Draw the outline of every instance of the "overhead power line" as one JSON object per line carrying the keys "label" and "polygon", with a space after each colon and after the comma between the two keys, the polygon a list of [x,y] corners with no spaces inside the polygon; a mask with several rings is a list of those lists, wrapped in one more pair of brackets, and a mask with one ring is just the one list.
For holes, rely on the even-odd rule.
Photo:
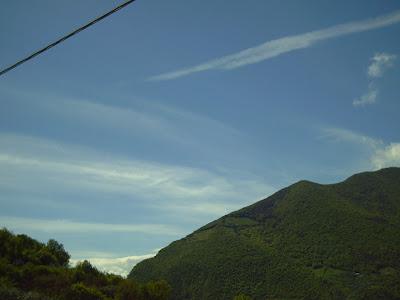
{"label": "overhead power line", "polygon": [[123,8],[135,1],[136,0],[129,0],[116,7],[110,11],[91,21],[85,25],[77,29],[66,35],[54,42],[35,52],[31,54],[25,58],[6,68],[0,71],[0,76],[1,76],[15,68],[28,61],[48,50],[61,43],[68,39],[98,22],[102,20]]}

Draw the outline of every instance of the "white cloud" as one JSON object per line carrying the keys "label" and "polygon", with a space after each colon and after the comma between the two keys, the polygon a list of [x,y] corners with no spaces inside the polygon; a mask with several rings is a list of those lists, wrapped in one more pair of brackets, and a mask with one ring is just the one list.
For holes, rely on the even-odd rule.
{"label": "white cloud", "polygon": [[381,149],[378,149],[374,154],[371,159],[372,164],[376,170],[377,169],[378,169],[386,167],[399,166],[400,168],[400,143],[392,143]]}
{"label": "white cloud", "polygon": [[161,224],[118,224],[96,223],[79,222],[68,220],[63,220],[41,219],[16,217],[4,216],[0,216],[0,226],[9,228],[10,229],[24,232],[29,231],[35,231],[57,233],[63,232],[72,233],[91,233],[95,232],[106,233],[120,232],[131,233],[142,233],[154,235],[160,235],[181,236],[186,233],[185,231],[180,228],[174,226]]}
{"label": "white cloud", "polygon": [[394,65],[394,60],[396,59],[396,55],[389,54],[385,53],[376,53],[371,59],[372,62],[368,68],[368,76],[371,78],[375,78],[382,77],[385,71],[390,67]]}
{"label": "white cloud", "polygon": [[193,67],[178,70],[151,77],[149,80],[169,80],[212,69],[229,70],[256,63],[293,51],[306,48],[311,46],[317,42],[328,39],[354,33],[361,32],[388,26],[400,22],[400,10],[391,14],[380,16],[376,18],[342,24],[320,30],[313,31],[306,33],[297,35],[289,36],[266,42],[260,45],[229,55],[206,62]]}
{"label": "white cloud", "polygon": [[131,256],[112,258],[114,257],[88,257],[80,259],[71,259],[70,262],[73,266],[80,261],[86,260],[90,261],[90,263],[101,271],[105,272],[112,273],[124,276],[127,276],[134,266],[141,261],[155,256],[158,253],[156,252],[148,254]]}
{"label": "white cloud", "polygon": [[378,91],[376,88],[369,87],[368,91],[358,99],[353,100],[353,105],[356,106],[362,106],[375,103],[377,101]]}
{"label": "white cloud", "polygon": [[368,87],[368,91],[358,99],[353,100],[353,106],[357,107],[358,106],[363,106],[373,104],[377,102],[377,98],[379,93],[376,82],[376,79],[383,76],[385,71],[390,67],[394,65],[394,60],[396,59],[396,55],[385,53],[376,53],[371,59],[371,64],[369,65],[367,74],[370,81]]}

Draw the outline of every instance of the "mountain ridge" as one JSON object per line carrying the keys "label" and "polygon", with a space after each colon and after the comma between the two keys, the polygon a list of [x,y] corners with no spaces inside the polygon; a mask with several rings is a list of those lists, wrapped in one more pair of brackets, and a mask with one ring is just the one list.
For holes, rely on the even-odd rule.
{"label": "mountain ridge", "polygon": [[260,201],[224,216],[201,227],[192,233],[164,248],[153,258],[143,261],[133,268],[129,276],[138,280],[166,279],[173,287],[174,299],[232,299],[234,295],[242,293],[250,295],[255,299],[284,299],[291,298],[324,299],[366,299],[377,296],[394,299],[400,296],[400,265],[400,168],[387,168],[377,171],[356,174],[339,183],[325,185],[303,180],[297,182]]}

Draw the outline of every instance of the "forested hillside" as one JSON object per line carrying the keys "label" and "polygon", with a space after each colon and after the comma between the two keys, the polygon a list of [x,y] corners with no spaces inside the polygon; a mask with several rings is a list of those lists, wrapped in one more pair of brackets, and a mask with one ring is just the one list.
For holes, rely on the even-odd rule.
{"label": "forested hillside", "polygon": [[323,185],[306,181],[301,181],[276,193],[268,198],[225,216],[203,227],[186,237],[161,250],[156,257],[143,261],[134,267],[129,277],[144,281],[166,278],[173,288],[173,298],[178,300],[191,299],[229,299],[241,293],[249,295],[257,299],[400,299],[400,168],[387,168],[379,171],[357,174],[339,184]]}

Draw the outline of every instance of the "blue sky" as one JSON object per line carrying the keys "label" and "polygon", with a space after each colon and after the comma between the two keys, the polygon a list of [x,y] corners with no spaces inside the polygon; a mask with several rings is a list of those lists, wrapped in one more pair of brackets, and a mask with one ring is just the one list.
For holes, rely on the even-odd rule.
{"label": "blue sky", "polygon": [[[400,68],[400,3],[396,1],[255,1],[151,1],[138,1],[93,27],[0,78],[0,224],[18,233],[22,232],[44,241],[52,237],[62,242],[75,260],[88,258],[101,269],[125,274],[135,262],[152,255],[159,249],[226,213],[254,202],[300,179],[329,183],[340,181],[356,172],[400,165],[400,124],[399,120]],[[0,66],[4,67],[117,5],[119,1],[18,1],[4,3],[0,12]]]}

